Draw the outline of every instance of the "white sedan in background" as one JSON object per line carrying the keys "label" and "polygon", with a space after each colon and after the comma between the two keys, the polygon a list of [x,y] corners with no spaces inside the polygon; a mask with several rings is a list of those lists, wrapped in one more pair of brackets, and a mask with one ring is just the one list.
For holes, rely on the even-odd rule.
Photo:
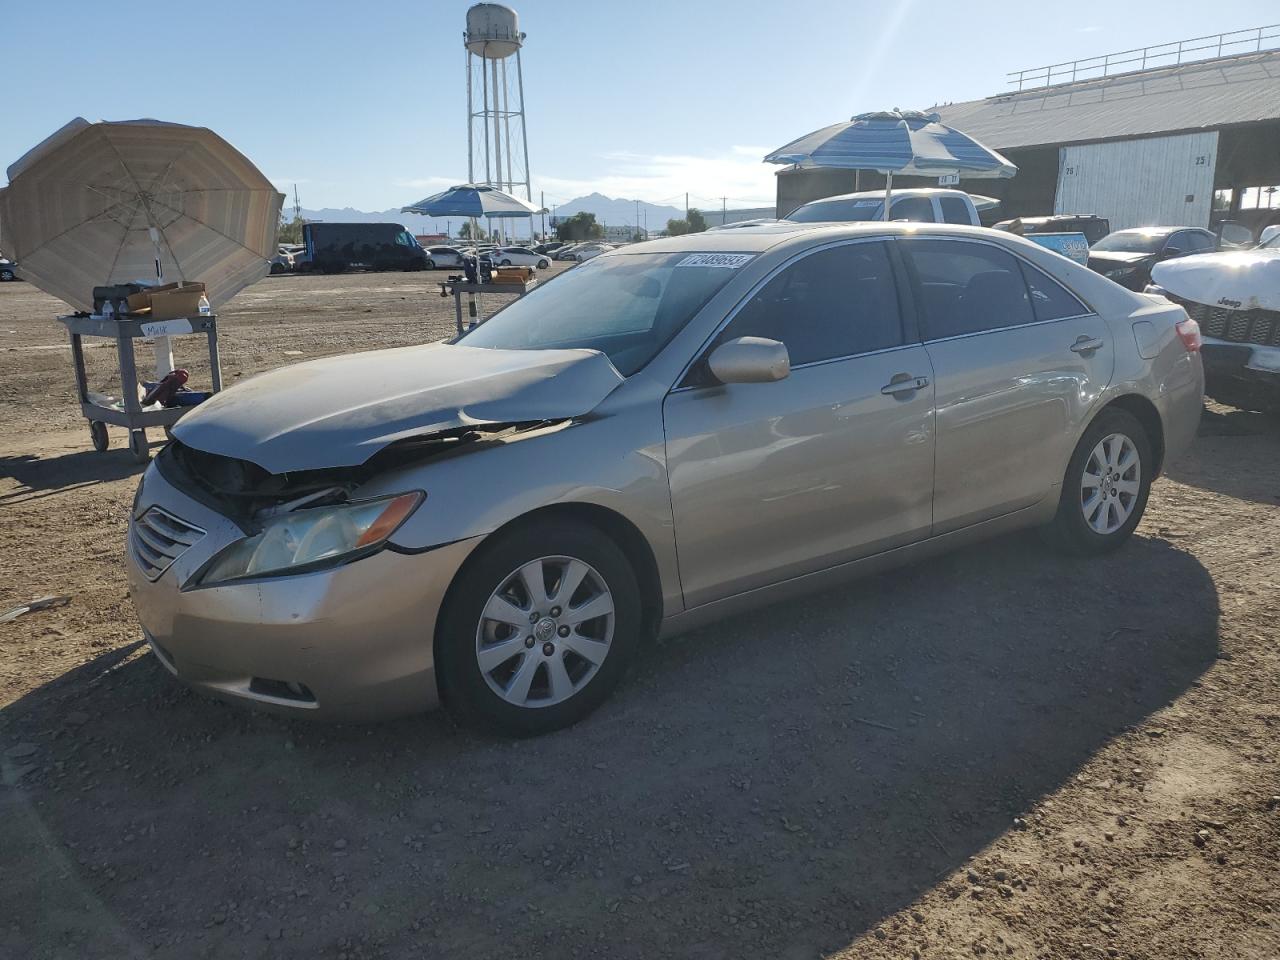
{"label": "white sedan in background", "polygon": [[461,268],[463,255],[459,249],[451,246],[443,245],[425,247],[427,258],[426,269],[455,268]]}
{"label": "white sedan in background", "polygon": [[524,247],[502,247],[491,252],[489,256],[493,263],[500,266],[526,266],[538,269],[546,269],[550,267],[550,260],[546,254],[539,254],[532,250]]}
{"label": "white sedan in background", "polygon": [[604,243],[587,243],[577,248],[573,251],[571,259],[575,260],[578,262],[583,262],[601,254],[614,250],[614,246]]}

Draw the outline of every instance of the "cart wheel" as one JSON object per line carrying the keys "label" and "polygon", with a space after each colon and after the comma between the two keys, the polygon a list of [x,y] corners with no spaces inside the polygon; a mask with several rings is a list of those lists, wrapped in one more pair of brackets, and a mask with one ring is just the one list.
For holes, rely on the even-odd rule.
{"label": "cart wheel", "polygon": [[135,430],[130,432],[130,449],[136,461],[140,463],[146,463],[150,458],[149,447],[145,431],[143,430]]}
{"label": "cart wheel", "polygon": [[97,421],[90,421],[89,428],[92,443],[95,450],[100,453],[105,452],[109,446],[109,436],[105,423]]}

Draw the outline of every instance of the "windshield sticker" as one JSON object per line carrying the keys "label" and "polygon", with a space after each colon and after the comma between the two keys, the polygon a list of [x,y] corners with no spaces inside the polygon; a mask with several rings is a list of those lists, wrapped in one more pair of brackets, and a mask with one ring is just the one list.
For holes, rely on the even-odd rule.
{"label": "windshield sticker", "polygon": [[743,266],[754,258],[754,254],[727,254],[701,253],[688,256],[676,264],[677,267],[707,267],[737,269]]}

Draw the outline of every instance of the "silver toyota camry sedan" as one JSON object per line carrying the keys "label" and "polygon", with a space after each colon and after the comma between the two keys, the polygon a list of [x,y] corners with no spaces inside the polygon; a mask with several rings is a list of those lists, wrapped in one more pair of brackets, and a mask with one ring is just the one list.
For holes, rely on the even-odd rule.
{"label": "silver toyota camry sedan", "polygon": [[267,372],[216,396],[183,419],[142,480],[132,509],[127,560],[138,617],[157,657],[176,677],[212,694],[299,714],[349,719],[402,714],[443,702],[463,720],[518,735],[551,730],[579,720],[607,697],[646,642],[755,605],[1019,527],[1041,526],[1059,546],[1084,555],[1117,549],[1135,530],[1161,466],[1193,439],[1204,389],[1197,326],[1179,306],[1135,292],[1007,232],[933,224],[777,224],[647,242],[600,256],[544,284],[455,341],[321,359]]}

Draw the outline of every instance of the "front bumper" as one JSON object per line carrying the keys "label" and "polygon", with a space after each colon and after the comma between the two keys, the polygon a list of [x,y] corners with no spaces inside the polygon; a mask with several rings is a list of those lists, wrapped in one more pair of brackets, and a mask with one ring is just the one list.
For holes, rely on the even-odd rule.
{"label": "front bumper", "polygon": [[469,539],[412,555],[388,549],[346,565],[310,573],[185,590],[180,587],[215,553],[244,534],[228,519],[189,498],[167,482],[154,465],[146,472],[134,517],[155,505],[206,532],[153,581],[128,547],[125,553],[131,596],[148,641],[167,670],[194,687],[217,697],[250,702],[274,711],[337,720],[367,720],[423,711],[438,703],[433,657],[434,627],[444,596],[458,569],[481,538]]}
{"label": "front bumper", "polygon": [[1228,341],[1206,336],[1203,340],[1202,353],[1206,377],[1211,383],[1226,379],[1240,381],[1262,387],[1280,389],[1280,347],[1264,346]]}

